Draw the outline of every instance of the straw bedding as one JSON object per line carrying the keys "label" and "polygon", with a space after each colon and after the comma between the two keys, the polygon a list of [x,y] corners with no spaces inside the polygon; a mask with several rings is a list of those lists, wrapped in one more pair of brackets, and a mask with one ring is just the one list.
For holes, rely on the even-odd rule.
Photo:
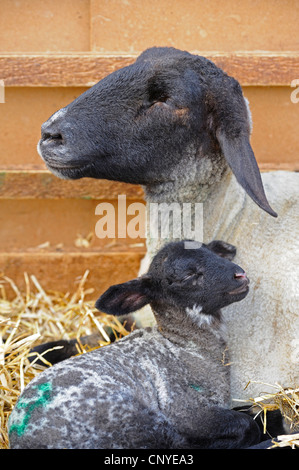
{"label": "straw bedding", "polygon": [[[264,424],[264,433],[266,433],[267,425],[267,412],[279,409],[284,417],[286,426],[291,434],[289,434],[278,436],[277,441],[273,441],[270,448],[281,447],[299,448],[299,388],[292,388],[286,389],[278,384],[264,384],[260,382],[261,386],[266,385],[273,388],[273,393],[268,393],[251,399],[252,405],[257,416],[258,414],[262,413],[262,420]],[[250,382],[246,385],[249,386]]]}
{"label": "straw bedding", "polygon": [[[7,423],[8,418],[19,396],[27,384],[38,374],[47,367],[51,365],[45,359],[30,352],[32,347],[42,343],[59,339],[71,339],[99,332],[99,347],[109,344],[111,335],[106,333],[112,331],[116,339],[124,336],[129,333],[115,317],[99,313],[94,307],[94,300],[86,300],[93,294],[92,289],[85,289],[85,284],[88,274],[88,270],[78,281],[74,293],[46,292],[35,277],[24,274],[26,287],[25,292],[21,292],[12,280],[4,276],[0,277],[0,449],[8,449]],[[89,351],[88,347],[80,344],[78,348],[78,355]],[[7,291],[13,289],[13,300],[8,300]],[[42,359],[45,365],[41,366],[36,363],[37,359]]]}
{"label": "straw bedding", "polygon": [[[71,339],[99,332],[99,347],[110,343],[110,336],[106,332],[113,331],[116,340],[129,333],[115,317],[99,313],[94,307],[94,299],[90,300],[93,293],[93,289],[84,289],[88,274],[87,270],[84,275],[79,279],[73,293],[46,292],[35,277],[24,274],[26,288],[25,292],[21,292],[12,280],[4,276],[0,277],[0,450],[9,448],[7,429],[7,422],[10,414],[25,386],[38,374],[47,367],[52,366],[43,357],[30,352],[31,348],[38,344],[59,339]],[[252,399],[253,405],[258,413],[263,413],[264,424],[265,430],[267,425],[267,412],[274,409],[280,409],[287,421],[291,432],[299,432],[299,388],[287,390],[274,384],[274,393]],[[273,447],[299,447],[299,433],[279,437],[278,442],[273,443]],[[78,354],[89,352],[88,346],[79,345]],[[8,300],[7,289],[13,290],[14,295],[12,300]],[[39,358],[45,363],[44,367],[36,363]]]}

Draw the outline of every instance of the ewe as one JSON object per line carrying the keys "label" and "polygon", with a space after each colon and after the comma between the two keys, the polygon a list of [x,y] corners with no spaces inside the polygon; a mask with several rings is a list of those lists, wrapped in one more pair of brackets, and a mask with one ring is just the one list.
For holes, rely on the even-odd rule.
{"label": "ewe", "polygon": [[[170,48],[154,48],[146,51],[132,65],[112,73],[53,116],[43,125],[39,151],[49,169],[59,177],[74,179],[84,177],[103,178],[144,185],[147,203],[203,203],[203,240],[224,239],[238,247],[237,261],[247,270],[254,281],[249,298],[242,310],[242,322],[235,322],[237,306],[233,304],[228,311],[228,344],[232,361],[232,398],[247,398],[268,390],[266,385],[256,385],[244,389],[248,381],[255,380],[294,388],[299,385],[299,298],[298,281],[299,237],[299,174],[290,172],[264,173],[261,178],[250,143],[251,121],[248,105],[238,82],[205,58]],[[147,237],[149,259],[166,240]],[[269,205],[265,196],[263,184],[269,199],[280,217],[270,217],[276,215]],[[140,314],[140,324],[145,326],[147,319]]]}

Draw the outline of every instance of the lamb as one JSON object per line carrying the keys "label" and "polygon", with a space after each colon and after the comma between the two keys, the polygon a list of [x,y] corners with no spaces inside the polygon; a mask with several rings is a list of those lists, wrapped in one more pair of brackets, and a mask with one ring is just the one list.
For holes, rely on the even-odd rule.
{"label": "lamb", "polygon": [[[203,203],[203,237],[195,239],[205,242],[214,239],[224,239],[238,247],[237,262],[250,272],[254,282],[247,301],[243,308],[243,322],[235,322],[237,306],[232,304],[227,310],[228,344],[233,364],[232,369],[231,400],[246,399],[264,392],[273,392],[273,388],[266,385],[278,383],[286,387],[297,387],[299,383],[299,342],[298,290],[299,222],[299,174],[285,171],[263,173],[261,177],[250,143],[250,136],[252,125],[249,107],[238,82],[205,58],[171,48],[151,48],[141,54],[134,64],[112,73],[53,116],[42,127],[42,135],[38,149],[48,168],[59,177],[73,179],[87,177],[127,182],[144,185],[147,207],[154,203]],[[161,246],[172,239],[153,238],[147,236],[148,261]],[[139,314],[139,326],[151,324],[154,318]],[[269,204],[264,191],[275,210]],[[244,389],[250,380],[252,385]]]}
{"label": "lamb", "polygon": [[[163,247],[154,258],[147,273],[139,278],[110,287],[96,302],[96,307],[109,314],[126,314],[136,310],[149,303],[157,320],[157,325],[147,329],[139,329],[115,343],[57,364],[38,375],[25,389],[10,416],[9,424],[10,448],[63,448],[130,449],[231,448],[242,448],[257,444],[260,440],[260,430],[255,421],[245,413],[229,410],[229,367],[226,363],[225,324],[220,310],[233,302],[238,302],[245,298],[249,289],[249,281],[243,269],[231,261],[235,254],[235,247],[220,241],[214,241],[206,245],[197,244],[191,248],[185,249],[185,241],[170,243]],[[234,321],[244,323],[240,315]]]}

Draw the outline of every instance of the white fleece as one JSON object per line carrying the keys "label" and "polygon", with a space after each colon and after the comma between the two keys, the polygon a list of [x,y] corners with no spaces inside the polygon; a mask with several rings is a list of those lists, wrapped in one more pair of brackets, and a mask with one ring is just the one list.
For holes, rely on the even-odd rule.
{"label": "white fleece", "polygon": [[[227,174],[204,203],[204,243],[216,239],[220,239],[237,246],[237,255],[234,261],[246,271],[251,281],[249,295],[240,303],[236,303],[222,310],[227,326],[227,340],[231,363],[231,400],[246,399],[257,396],[263,392],[275,392],[274,388],[265,384],[274,385],[278,383],[284,387],[299,387],[299,173],[282,171],[262,173],[265,191],[271,207],[278,213],[278,218],[273,218],[261,209],[249,198],[231,173]],[[151,259],[157,248],[166,241],[148,240],[148,252],[147,259]],[[147,310],[142,313],[142,325],[151,323],[152,318]],[[203,202],[197,193],[194,197],[194,202]],[[252,383],[244,390],[249,381],[259,381],[263,383]],[[180,195],[176,194],[177,199],[182,200]],[[233,401],[232,406],[236,405],[238,401]],[[145,270],[146,261],[141,269]]]}

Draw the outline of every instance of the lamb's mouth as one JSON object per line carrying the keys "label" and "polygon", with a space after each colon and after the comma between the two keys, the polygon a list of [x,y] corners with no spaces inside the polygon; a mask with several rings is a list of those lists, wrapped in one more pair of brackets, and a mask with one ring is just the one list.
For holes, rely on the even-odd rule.
{"label": "lamb's mouth", "polygon": [[233,295],[234,295],[247,292],[249,289],[249,281],[246,281],[245,283],[232,291],[229,291],[228,294]]}

